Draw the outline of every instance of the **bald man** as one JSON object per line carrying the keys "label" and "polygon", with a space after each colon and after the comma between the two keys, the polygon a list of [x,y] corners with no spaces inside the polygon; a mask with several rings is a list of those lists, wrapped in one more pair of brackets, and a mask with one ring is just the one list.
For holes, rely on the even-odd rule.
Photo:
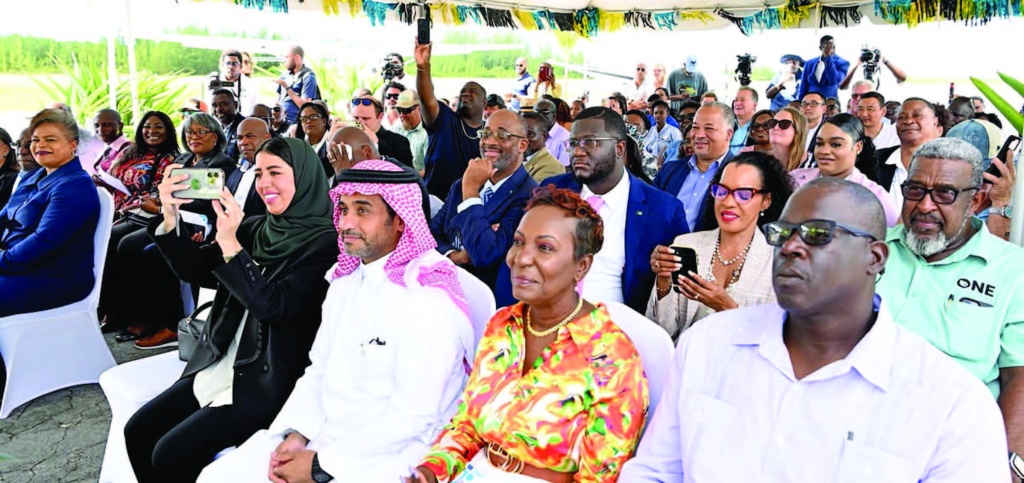
{"label": "bald man", "polygon": [[516,77],[510,91],[505,97],[508,101],[511,109],[518,110],[520,106],[522,98],[528,97],[530,91],[536,82],[535,78],[528,72],[528,61],[524,56],[516,59],[515,63]]}
{"label": "bald man", "polygon": [[678,342],[668,384],[634,458],[625,464],[619,480],[633,482],[736,481],[859,481],[914,482],[1008,481],[1007,444],[999,409],[986,387],[953,360],[896,323],[874,290],[890,252],[885,242],[886,222],[881,204],[867,188],[838,178],[820,178],[801,187],[789,200],[779,221],[764,225],[767,242],[774,247],[773,284],[778,303],[716,312],[682,334]]}
{"label": "bald man", "polygon": [[263,143],[271,138],[269,125],[260,118],[251,117],[243,120],[237,127],[237,145],[239,153],[239,168],[229,175],[227,182],[227,186],[241,206],[246,217],[266,214],[266,206],[255,190],[255,173],[254,169],[256,152]]}
{"label": "bald man", "polygon": [[504,298],[511,299],[511,287],[508,274],[501,278],[499,272],[508,268],[503,262],[532,190],[538,185],[529,175],[523,164],[529,146],[526,121],[509,110],[499,110],[490,116],[484,128],[479,131],[479,147],[483,157],[471,160],[462,178],[452,185],[443,208],[431,222],[430,227],[438,246],[439,251],[480,279],[495,291],[497,284],[502,284]]}

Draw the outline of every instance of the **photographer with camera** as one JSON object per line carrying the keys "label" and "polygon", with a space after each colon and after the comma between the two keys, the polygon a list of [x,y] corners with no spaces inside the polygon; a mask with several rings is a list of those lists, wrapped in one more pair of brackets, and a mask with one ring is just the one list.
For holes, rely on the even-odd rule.
{"label": "photographer with camera", "polygon": [[857,63],[850,68],[839,87],[840,89],[844,90],[848,88],[858,68],[863,67],[863,75],[865,80],[870,81],[873,85],[873,90],[877,90],[880,86],[880,80],[881,72],[879,68],[880,63],[886,67],[896,79],[897,84],[903,83],[906,79],[906,75],[902,69],[895,65],[888,59],[880,54],[880,50],[876,48],[872,49],[865,44],[861,50]]}
{"label": "photographer with camera", "polygon": [[232,92],[237,100],[242,116],[250,116],[257,101],[257,93],[254,87],[249,83],[249,79],[242,75],[243,54],[239,51],[233,49],[223,50],[220,60],[220,71],[211,73],[208,77],[207,87],[207,101],[212,106],[214,92],[221,89],[226,89]]}
{"label": "photographer with camera", "polygon": [[849,69],[849,62],[835,54],[835,42],[833,37],[828,34],[820,38],[819,47],[821,55],[806,61],[796,97],[801,98],[808,92],[818,92],[827,97],[838,97],[838,87],[846,75]]}
{"label": "photographer with camera", "polygon": [[292,124],[296,123],[301,106],[313,100],[322,99],[315,74],[309,67],[304,64],[304,50],[297,45],[290,48],[289,52],[285,55],[286,71],[275,81],[278,86],[277,90],[281,104],[284,109],[285,117],[288,123]]}

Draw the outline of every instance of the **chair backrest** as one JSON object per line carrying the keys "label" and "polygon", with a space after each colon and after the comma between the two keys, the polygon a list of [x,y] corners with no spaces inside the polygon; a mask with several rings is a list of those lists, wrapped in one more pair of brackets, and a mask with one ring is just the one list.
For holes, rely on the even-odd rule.
{"label": "chair backrest", "polygon": [[668,382],[669,372],[672,362],[674,347],[670,337],[667,332],[655,323],[622,303],[612,302],[605,302],[612,319],[619,327],[632,341],[640,356],[643,367],[648,380],[650,401],[648,419],[653,415],[664,389]]}
{"label": "chair backrest", "polygon": [[491,290],[487,285],[464,269],[457,267],[459,282],[467,299],[470,311],[471,322],[474,328],[475,341],[474,346],[478,345],[486,329],[488,323],[496,310],[496,304],[494,296]]}
{"label": "chair backrest", "polygon": [[444,201],[438,197],[433,194],[429,195],[430,208],[431,212],[430,215],[432,219],[438,212],[442,209],[444,205]]}
{"label": "chair backrest", "polygon": [[87,299],[94,310],[98,305],[108,245],[111,235],[113,215],[113,199],[109,192],[102,188],[97,188],[100,206],[98,221],[94,237],[94,268],[95,280],[94,287]]}

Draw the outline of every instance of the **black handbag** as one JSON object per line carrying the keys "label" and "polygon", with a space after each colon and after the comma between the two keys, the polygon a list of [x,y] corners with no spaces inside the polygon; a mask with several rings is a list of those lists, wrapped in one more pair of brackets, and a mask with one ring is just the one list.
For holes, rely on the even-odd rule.
{"label": "black handbag", "polygon": [[211,308],[214,302],[210,301],[203,304],[198,307],[187,317],[178,322],[178,337],[179,359],[187,362],[191,357],[207,322],[205,319],[200,319],[198,314]]}

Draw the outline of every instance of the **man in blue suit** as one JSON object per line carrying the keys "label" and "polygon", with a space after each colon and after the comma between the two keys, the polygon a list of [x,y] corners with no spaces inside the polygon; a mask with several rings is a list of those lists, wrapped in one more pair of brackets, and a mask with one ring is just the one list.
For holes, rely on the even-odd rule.
{"label": "man in blue suit", "polygon": [[544,183],[576,191],[593,206],[604,221],[604,244],[596,255],[591,269],[583,281],[582,295],[592,302],[618,301],[624,303],[643,314],[656,277],[650,268],[650,256],[656,246],[669,244],[678,235],[689,232],[682,202],[629,174],[624,167],[627,145],[627,131],[621,116],[606,107],[591,107],[580,113],[573,123],[570,140],[572,173],[547,178]]}
{"label": "man in blue suit", "polygon": [[694,153],[689,159],[666,162],[653,181],[654,186],[681,201],[684,207],[687,224],[694,231],[703,231],[703,217],[709,199],[708,192],[711,181],[719,167],[733,157],[730,151],[730,141],[733,135],[732,127],[735,123],[735,117],[732,110],[726,104],[716,102],[698,109],[689,134],[693,137]]}
{"label": "man in blue suit", "polygon": [[537,185],[523,166],[523,159],[529,143],[526,122],[516,114],[507,110],[499,110],[489,117],[484,128],[479,131],[481,158],[471,160],[462,178],[453,183],[443,207],[430,221],[430,229],[438,245],[438,250],[481,280],[494,290],[499,307],[513,303],[509,271],[504,261],[532,191]]}
{"label": "man in blue suit", "polygon": [[819,47],[821,51],[821,56],[808,60],[805,64],[798,92],[796,98],[802,98],[806,92],[818,92],[827,97],[838,97],[838,87],[845,77],[850,65],[848,61],[835,54],[835,43],[832,36],[826,35],[821,38]]}

